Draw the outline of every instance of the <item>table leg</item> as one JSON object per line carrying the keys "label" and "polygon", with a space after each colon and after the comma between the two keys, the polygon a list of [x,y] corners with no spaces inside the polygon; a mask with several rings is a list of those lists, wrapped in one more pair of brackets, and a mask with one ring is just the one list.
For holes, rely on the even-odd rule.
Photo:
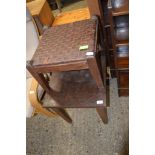
{"label": "table leg", "polygon": [[88,67],[93,77],[97,84],[98,88],[103,88],[104,87],[103,82],[102,75],[100,71],[99,66],[97,62],[96,57],[95,57],[93,52],[92,51],[92,55],[87,56],[87,61]]}
{"label": "table leg", "polygon": [[[28,70],[32,75],[38,82],[47,93],[51,96],[53,92],[54,93],[55,93],[50,87],[48,82],[45,78],[43,74],[35,72],[35,71],[32,66],[30,62],[31,61],[27,61],[27,65],[26,66]],[[72,122],[71,118],[70,117],[66,111],[62,108],[52,108],[53,112],[54,111],[65,120],[70,123]]]}
{"label": "table leg", "polygon": [[65,109],[61,108],[52,107],[51,109],[55,112],[65,120],[69,123],[72,123],[72,120],[68,114]]}
{"label": "table leg", "polygon": [[99,115],[103,122],[103,123],[107,124],[108,122],[107,109],[107,107],[97,107],[96,109]]}
{"label": "table leg", "polygon": [[38,82],[46,92],[50,95],[51,95],[53,91],[50,87],[48,82],[45,78],[44,75],[36,72],[35,71],[31,65],[30,61],[27,61],[26,67],[27,69]]}

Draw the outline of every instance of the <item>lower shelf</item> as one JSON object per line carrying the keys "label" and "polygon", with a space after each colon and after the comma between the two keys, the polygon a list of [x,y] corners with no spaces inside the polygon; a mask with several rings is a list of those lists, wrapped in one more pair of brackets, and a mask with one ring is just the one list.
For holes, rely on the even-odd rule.
{"label": "lower shelf", "polygon": [[69,72],[57,73],[57,76],[53,75],[52,74],[53,78],[52,80],[52,76],[50,81],[51,83],[51,88],[56,89],[53,87],[58,87],[56,86],[57,84],[59,85],[57,90],[53,92],[52,97],[46,94],[43,101],[43,106],[48,108],[50,107],[54,107],[73,108],[94,108],[104,106],[106,105],[106,89],[98,89],[98,88],[95,82],[91,76],[88,70],[82,70],[80,71],[73,71]]}

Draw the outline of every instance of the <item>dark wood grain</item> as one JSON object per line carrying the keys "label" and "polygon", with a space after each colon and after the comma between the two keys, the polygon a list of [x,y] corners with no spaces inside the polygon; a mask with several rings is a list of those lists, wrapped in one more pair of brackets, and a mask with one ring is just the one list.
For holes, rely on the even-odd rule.
{"label": "dark wood grain", "polygon": [[108,122],[107,112],[107,108],[105,107],[100,107],[96,108],[97,111],[103,122],[103,123],[107,124]]}
{"label": "dark wood grain", "polygon": [[98,65],[100,64],[98,64],[96,59],[94,55],[92,56],[88,56],[87,58],[87,62],[89,67],[88,67],[91,73],[97,84],[98,88],[103,88],[104,87],[102,74],[99,68],[100,68],[102,67]]}
{"label": "dark wood grain", "polygon": [[109,50],[111,54],[110,55],[110,62],[111,70],[114,70],[115,74],[117,78],[118,84],[118,90],[119,96],[123,96],[123,95],[127,96],[129,91],[129,50],[126,50],[125,46],[129,46],[129,1],[127,0],[108,0],[108,11],[109,25],[108,29],[110,29],[111,41],[111,47]]}
{"label": "dark wood grain", "polygon": [[129,96],[129,89],[118,89],[118,93],[120,97],[123,96]]}
{"label": "dark wood grain", "polygon": [[76,63],[76,61],[62,64],[46,65],[34,66],[34,70],[37,72],[43,72],[45,73],[59,71],[66,71],[75,70],[88,69],[88,66],[86,60],[82,61],[78,61]]}
{"label": "dark wood grain", "polygon": [[123,70],[125,71],[119,71],[118,74],[119,78],[118,76],[118,88],[129,88],[129,71],[127,70]]}
{"label": "dark wood grain", "polygon": [[129,0],[110,0],[112,1],[111,5],[112,3],[112,12],[113,16],[116,16],[125,15],[129,13]]}
{"label": "dark wood grain", "polygon": [[[52,98],[48,95],[45,96],[44,103],[43,107],[54,107],[73,108],[94,108],[102,106],[106,106],[106,89],[102,88],[100,90],[97,86],[95,81],[89,71],[90,70],[82,70],[80,71],[60,72],[56,79],[51,81],[51,88],[57,80],[61,83],[61,88],[59,91],[52,94]],[[97,104],[98,99],[99,100],[103,100],[104,104]],[[53,102],[53,100],[55,101],[57,102]]]}
{"label": "dark wood grain", "polygon": [[[64,113],[63,108],[89,108],[106,107],[106,86],[103,85],[103,79],[106,79],[105,74],[102,73],[103,69],[105,73],[106,67],[106,62],[104,66],[101,66],[101,61],[100,57],[102,52],[98,50],[101,45],[101,36],[98,31],[99,25],[98,18],[93,18],[91,19],[77,22],[70,24],[66,24],[54,27],[49,29],[45,32],[33,57],[30,62],[27,62],[27,68],[34,77],[43,88],[44,88],[48,95],[48,104],[50,99],[54,100],[50,106],[44,105],[45,107],[52,108],[59,115],[67,121],[71,122],[68,114]],[[54,74],[54,72],[58,72],[61,74],[58,80],[62,81],[61,90],[56,92],[44,77],[44,73],[49,73],[47,72],[52,72],[52,77]],[[83,51],[79,51],[79,45],[88,45],[88,49]],[[100,116],[103,120],[107,118],[106,113],[102,114],[100,110]],[[89,57],[87,52],[94,53]],[[98,100],[103,102],[100,103],[102,104],[98,104]],[[54,80],[51,81],[54,83]],[[103,49],[103,47],[100,48]]]}
{"label": "dark wood grain", "polygon": [[[118,69],[123,68],[129,68],[129,57],[117,57],[117,68],[120,68]],[[125,55],[125,54],[124,53],[124,55]]]}

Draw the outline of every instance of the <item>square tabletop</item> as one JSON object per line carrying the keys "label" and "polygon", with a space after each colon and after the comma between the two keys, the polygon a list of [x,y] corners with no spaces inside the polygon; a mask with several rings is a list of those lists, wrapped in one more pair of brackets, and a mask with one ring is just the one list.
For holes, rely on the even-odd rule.
{"label": "square tabletop", "polygon": [[[57,26],[47,29],[44,33],[37,49],[35,53],[32,58],[31,63],[34,66],[43,66],[55,64],[62,64],[72,62],[76,62],[86,60],[86,52],[96,52],[97,32],[98,24],[97,20],[91,19],[87,19],[89,20],[85,20],[67,24]],[[84,45],[88,45],[88,49],[86,49],[81,51],[80,52],[79,47]]]}

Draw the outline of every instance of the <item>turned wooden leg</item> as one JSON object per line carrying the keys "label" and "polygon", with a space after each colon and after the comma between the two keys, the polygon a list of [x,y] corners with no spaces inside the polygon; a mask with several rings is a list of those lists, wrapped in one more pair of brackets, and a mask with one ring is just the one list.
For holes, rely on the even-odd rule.
{"label": "turned wooden leg", "polygon": [[66,111],[65,109],[61,108],[51,107],[53,108],[49,108],[51,109],[55,112],[65,120],[69,123],[72,123],[72,120],[69,115]]}
{"label": "turned wooden leg", "polygon": [[107,109],[107,107],[97,107],[96,109],[99,115],[103,122],[103,123],[107,124],[108,122]]}
{"label": "turned wooden leg", "polygon": [[99,66],[96,59],[95,54],[94,52],[88,52],[86,53],[87,57],[87,61],[88,67],[90,71],[92,76],[96,82],[98,87],[99,88],[103,88],[104,87],[103,82],[102,76],[100,71]]}

